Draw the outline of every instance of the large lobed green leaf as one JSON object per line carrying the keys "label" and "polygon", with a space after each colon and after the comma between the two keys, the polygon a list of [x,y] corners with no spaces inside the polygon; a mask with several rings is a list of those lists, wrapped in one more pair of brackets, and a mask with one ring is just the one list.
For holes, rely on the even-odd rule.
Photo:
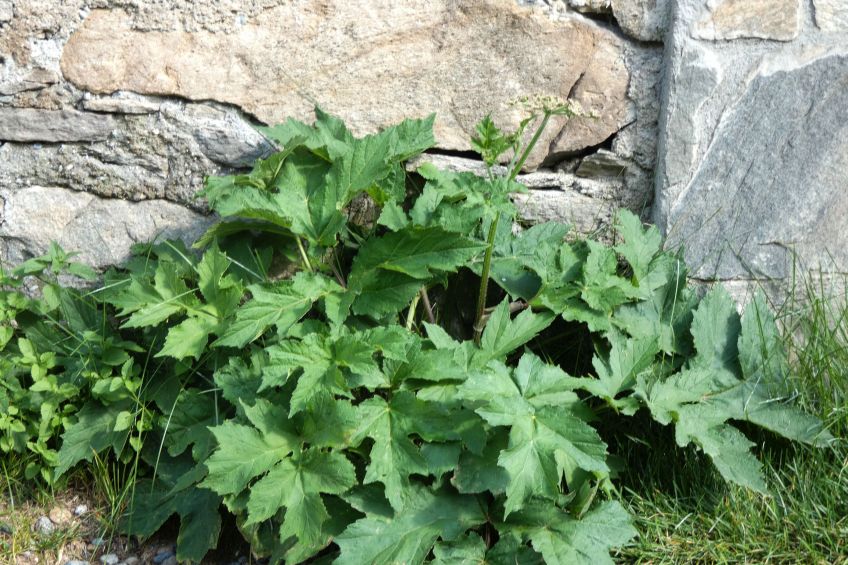
{"label": "large lobed green leaf", "polygon": [[460,235],[447,232],[440,228],[407,228],[370,239],[361,247],[353,263],[349,279],[349,288],[358,294],[352,308],[355,313],[366,313],[379,314],[399,311],[406,306],[427,280],[441,274],[455,272],[484,249],[484,245]]}
{"label": "large lobed green leaf", "polygon": [[560,493],[560,485],[565,475],[577,467],[604,477],[608,472],[606,446],[593,428],[580,418],[580,400],[573,390],[577,381],[556,368],[547,366],[535,356],[526,353],[515,370],[494,362],[471,376],[459,390],[464,398],[478,406],[476,410],[491,426],[510,426],[509,444],[499,455],[498,464],[506,470],[509,476],[506,492],[507,499],[505,509],[507,514],[522,509],[532,497],[542,497],[554,501]]}
{"label": "large lobed green leaf", "polygon": [[365,563],[422,563],[438,539],[449,541],[455,540],[468,529],[484,522],[485,518],[476,499],[472,496],[455,494],[448,489],[434,491],[422,486],[411,486],[408,490],[407,503],[402,511],[389,518],[378,515],[369,515],[351,525],[335,540],[341,551],[339,558],[334,562],[339,565],[359,565]]}
{"label": "large lobed green leaf", "polygon": [[735,420],[750,422],[790,439],[818,445],[826,444],[831,438],[818,419],[807,414],[792,404],[789,393],[785,388],[787,368],[774,320],[759,293],[748,306],[741,321],[731,297],[718,285],[707,294],[694,313],[692,328],[697,354],[686,369],[658,382],[642,380],[639,389],[655,418],[662,423],[675,422],[677,443],[683,447],[692,441],[707,453],[725,479],[762,492],[767,490],[760,463],[750,450],[755,445],[728,422]]}
{"label": "large lobed green leaf", "polygon": [[128,534],[145,538],[155,534],[172,515],[177,514],[181,520],[177,538],[177,560],[201,562],[209,550],[217,547],[222,522],[219,510],[222,498],[210,490],[194,486],[192,478],[196,471],[192,469],[193,461],[184,457],[180,458],[156,457],[157,472],[154,479],[140,479],[132,490],[127,510],[121,519],[121,528]]}
{"label": "large lobed green leaf", "polygon": [[55,470],[57,476],[62,475],[77,463],[81,461],[91,461],[95,455],[111,447],[115,454],[120,454],[128,439],[129,433],[127,429],[115,431],[118,416],[120,412],[129,407],[129,402],[125,401],[107,406],[92,400],[85,404],[77,415],[74,423],[67,427],[62,437],[62,441]]}
{"label": "large lobed green leaf", "polygon": [[614,563],[609,554],[610,549],[624,545],[630,541],[637,533],[626,510],[617,502],[609,501],[601,504],[581,518],[577,519],[551,505],[533,504],[521,512],[510,516],[506,522],[510,532],[529,538],[534,549],[541,554],[548,565],[601,565]]}
{"label": "large lobed green leaf", "polygon": [[261,336],[269,327],[275,326],[278,332],[283,334],[313,308],[315,302],[342,289],[334,281],[322,275],[300,272],[291,279],[272,284],[259,284],[249,286],[247,290],[251,293],[251,299],[236,310],[234,318],[213,345],[220,346],[242,347]]}

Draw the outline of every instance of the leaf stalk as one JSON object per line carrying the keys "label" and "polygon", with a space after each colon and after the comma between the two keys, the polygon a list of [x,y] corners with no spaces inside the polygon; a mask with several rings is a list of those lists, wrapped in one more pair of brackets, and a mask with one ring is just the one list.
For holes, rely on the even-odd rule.
{"label": "leaf stalk", "polygon": [[421,298],[421,293],[415,295],[410,304],[408,311],[406,325],[406,329],[411,331],[414,325],[415,317],[415,312],[417,308],[418,303]]}
{"label": "leaf stalk", "polygon": [[424,306],[424,310],[429,322],[432,324],[436,324],[437,323],[429,297],[427,292],[426,285],[420,289],[420,296]]}
{"label": "leaf stalk", "polygon": [[296,235],[296,242],[302,259],[305,267],[306,267],[307,271],[311,273],[314,272],[313,268],[307,254],[300,237]]}

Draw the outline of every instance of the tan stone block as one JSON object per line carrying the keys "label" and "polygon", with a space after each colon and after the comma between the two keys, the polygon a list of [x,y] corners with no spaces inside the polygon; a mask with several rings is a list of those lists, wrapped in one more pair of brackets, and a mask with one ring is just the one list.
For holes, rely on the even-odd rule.
{"label": "tan stone block", "polygon": [[707,4],[707,13],[694,25],[693,37],[700,39],[715,40],[729,40],[743,38],[757,38],[784,41],[790,41],[798,37],[800,22],[800,9],[799,0],[710,0]]}
{"label": "tan stone block", "polygon": [[291,116],[309,120],[315,103],[343,118],[357,135],[367,133],[409,117],[437,113],[435,131],[439,148],[470,150],[469,140],[476,122],[490,111],[501,126],[515,126],[523,112],[507,103],[521,96],[541,94],[565,98],[571,93],[597,119],[553,120],[530,165],[539,164],[548,152],[574,151],[602,143],[627,122],[629,74],[624,64],[624,43],[613,33],[580,18],[555,20],[536,9],[518,7],[512,0],[488,0],[464,3],[441,0],[410,0],[402,2],[375,2],[371,0],[329,0],[288,3],[265,11],[228,32],[194,31],[144,31],[133,28],[131,15],[119,10],[94,10],[67,42],[60,62],[65,77],[80,88],[97,94],[124,90],[144,94],[174,95],[194,100],[213,100],[234,104],[269,124]]}

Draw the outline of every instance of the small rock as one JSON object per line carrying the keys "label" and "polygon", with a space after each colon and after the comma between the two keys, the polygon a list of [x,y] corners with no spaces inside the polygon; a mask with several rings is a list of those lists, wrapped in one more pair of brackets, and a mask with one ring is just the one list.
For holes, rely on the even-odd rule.
{"label": "small rock", "polygon": [[568,0],[569,5],[578,11],[583,12],[607,13],[612,11],[610,0]]}
{"label": "small rock", "polygon": [[49,535],[53,533],[56,529],[56,525],[46,516],[40,516],[36,522],[34,530],[44,535]]}
{"label": "small rock", "polygon": [[49,519],[54,523],[58,525],[63,525],[68,523],[72,520],[73,516],[71,512],[67,509],[63,507],[55,507],[49,511]]}
{"label": "small rock", "polygon": [[123,564],[124,565],[136,565],[140,563],[140,559],[138,557],[134,556],[129,556],[124,559]]}
{"label": "small rock", "polygon": [[75,560],[70,560],[65,563],[65,565],[89,565],[91,564],[87,561]]}
{"label": "small rock", "polygon": [[107,542],[101,537],[96,537],[91,539],[90,544],[96,547],[98,547],[103,545]]}
{"label": "small rock", "polygon": [[112,97],[95,98],[91,97],[83,99],[82,106],[85,110],[96,112],[126,114],[148,114],[158,112],[160,106],[158,102],[153,102],[140,98]]}
{"label": "small rock", "polygon": [[576,170],[576,175],[585,178],[614,177],[618,177],[624,174],[627,168],[627,161],[618,156],[613,152],[601,149],[595,153],[584,158]]}
{"label": "small rock", "polygon": [[75,508],[74,507],[73,514],[78,517],[83,515],[88,512],[88,506],[84,504],[79,504]]}
{"label": "small rock", "polygon": [[174,556],[174,552],[172,548],[160,548],[156,555],[153,557],[153,562],[158,565],[162,565],[169,559]]}
{"label": "small rock", "polygon": [[100,557],[100,562],[104,565],[117,565],[120,560],[118,556],[113,553],[109,553],[111,554],[106,554]]}

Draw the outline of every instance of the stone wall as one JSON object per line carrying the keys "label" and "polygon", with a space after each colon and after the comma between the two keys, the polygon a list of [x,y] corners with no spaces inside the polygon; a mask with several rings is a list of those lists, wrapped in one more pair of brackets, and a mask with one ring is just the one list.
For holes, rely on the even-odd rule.
{"label": "stone wall", "polygon": [[270,147],[250,125],[279,122],[289,115],[309,120],[314,104],[343,117],[358,135],[407,118],[437,112],[436,135],[445,166],[464,166],[474,125],[487,111],[502,125],[516,124],[521,112],[507,103],[523,95],[548,94],[575,98],[599,118],[553,123],[530,161],[531,169],[544,168],[527,180],[536,188],[520,203],[528,219],[565,218],[587,232],[603,227],[621,205],[644,212],[650,206],[657,131],[661,47],[629,37],[604,16],[596,20],[559,3],[521,6],[512,0],[457,1],[453,0],[231,0],[0,0],[0,197],[3,203],[0,236],[2,256],[13,263],[42,251],[51,239],[83,252],[84,259],[99,267],[124,259],[130,243],[161,235],[193,237],[209,223],[203,203],[194,198],[204,176],[244,167]]}
{"label": "stone wall", "polygon": [[848,0],[678,0],[672,5],[670,31],[666,38],[665,75],[656,182],[655,221],[669,234],[669,245],[684,245],[696,279],[730,281],[740,291],[750,282],[770,281],[770,286],[791,285],[794,272],[818,271],[828,275],[848,273]]}
{"label": "stone wall", "polygon": [[785,276],[787,253],[794,248],[815,260],[830,251],[841,270],[845,265],[845,223],[848,201],[843,195],[848,111],[846,0],[403,0],[0,0],[0,257],[13,263],[42,252],[53,238],[99,268],[123,260],[131,243],[163,236],[193,238],[212,221],[195,195],[205,175],[237,171],[271,149],[251,125],[275,123],[290,115],[308,120],[314,104],[343,117],[357,134],[365,134],[402,119],[436,112],[437,148],[429,158],[451,168],[476,169],[468,141],[475,123],[488,112],[503,126],[517,123],[521,115],[509,102],[523,95],[546,94],[574,98],[597,116],[552,124],[522,179],[532,188],[518,203],[527,220],[561,219],[587,234],[604,230],[616,208],[627,207],[667,229],[673,245],[684,241],[699,278],[744,279]]}

